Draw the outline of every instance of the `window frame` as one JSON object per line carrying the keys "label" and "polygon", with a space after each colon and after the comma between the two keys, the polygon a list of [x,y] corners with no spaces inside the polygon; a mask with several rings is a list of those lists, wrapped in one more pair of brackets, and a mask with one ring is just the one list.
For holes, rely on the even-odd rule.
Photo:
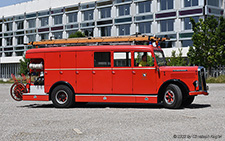
{"label": "window frame", "polygon": [[[129,4],[125,4],[123,5],[118,5],[117,7],[118,11],[117,9],[118,13],[117,16],[120,17],[124,16],[128,16],[131,15],[131,5]],[[130,7],[128,9],[128,13],[125,12],[125,10],[126,6]],[[120,11],[120,9],[121,7],[123,11]],[[120,14],[121,13],[123,14]]]}
{"label": "window frame", "polygon": [[[160,32],[170,32],[174,31],[174,26],[175,20],[176,19],[168,19],[166,20],[161,20],[160,23]],[[162,22],[165,21],[166,21],[166,30],[164,31],[162,31]],[[170,25],[169,27],[169,21],[173,21],[173,26],[172,27],[173,29],[171,30],[169,30]]]}
{"label": "window frame", "polygon": [[[152,4],[152,1],[141,1],[143,2],[139,2],[137,3],[138,9],[138,11],[137,9],[138,14],[150,13],[152,10],[152,6],[151,8]],[[140,12],[140,6],[142,3],[144,7],[143,12]],[[146,9],[148,5],[147,5],[149,2],[149,11],[146,12]],[[146,5],[146,3],[147,3],[147,4]]]}
{"label": "window frame", "polygon": [[[113,56],[112,60],[111,65],[112,63],[112,67],[117,68],[131,68],[132,66],[132,52],[130,51],[113,51],[112,54],[112,58]],[[115,57],[115,55],[114,57],[115,53],[126,53],[126,56],[128,52],[128,58],[126,58],[126,61],[128,59],[128,62],[125,62],[129,64],[126,66],[115,66],[115,59],[114,61]],[[130,58],[130,63],[129,61]]]}
{"label": "window frame", "polygon": [[[136,68],[141,68],[145,67],[143,68],[150,67],[155,67],[155,58],[153,55],[155,55],[150,51],[145,51],[139,52],[141,51],[137,52],[139,51],[134,51],[133,54],[133,67]],[[137,63],[137,62],[135,62],[136,57],[135,59],[135,53],[147,53],[148,56],[148,53],[151,53],[151,57],[154,58],[152,61],[153,65],[154,66],[141,66],[134,64]],[[139,64],[140,62],[141,61],[138,62]],[[139,59],[140,59],[140,58],[139,57]],[[147,61],[148,61],[148,60],[147,59]]]}
{"label": "window frame", "polygon": [[159,0],[160,6],[160,11],[169,10],[174,9],[174,0],[172,0],[172,8],[169,8],[169,3],[170,5],[169,0],[164,0],[166,2],[165,7],[165,9],[162,8],[162,3],[161,3],[163,0]]}
{"label": "window frame", "polygon": [[[93,54],[93,64],[94,64],[93,68],[111,68],[112,66],[112,59],[113,61],[112,56],[112,52],[110,51],[94,51]],[[95,53],[109,53],[109,59],[111,59],[107,62],[105,63],[110,63],[110,65],[102,66],[96,66],[97,64],[96,65],[97,61],[96,62],[95,64]],[[100,62],[100,61],[99,60],[99,62]]]}

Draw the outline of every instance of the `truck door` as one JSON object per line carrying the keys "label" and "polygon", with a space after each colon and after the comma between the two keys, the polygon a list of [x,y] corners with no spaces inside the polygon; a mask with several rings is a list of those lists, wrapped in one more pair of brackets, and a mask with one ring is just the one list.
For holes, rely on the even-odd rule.
{"label": "truck door", "polygon": [[67,82],[73,86],[75,90],[75,82],[76,78],[75,71],[76,63],[75,56],[75,52],[61,52],[61,62],[60,60],[61,66],[60,65],[61,69],[60,71],[61,81],[63,81]]}
{"label": "truck door", "polygon": [[45,91],[49,92],[48,91],[53,84],[59,81],[60,81],[60,53],[58,52],[54,52],[52,53],[45,53],[45,58],[44,62],[45,66],[44,76],[45,90]]}
{"label": "truck door", "polygon": [[93,60],[93,53],[91,52],[77,52],[77,56],[76,58],[77,62],[77,67],[75,72],[77,80],[76,81],[76,93],[92,93],[92,84],[93,80],[92,76]]}
{"label": "truck door", "polygon": [[155,67],[154,66],[154,60],[152,56],[151,52],[134,52],[134,65],[132,73],[133,73],[133,93],[136,94],[156,94],[156,74],[157,72]]}
{"label": "truck door", "polygon": [[94,67],[92,72],[93,78],[93,93],[98,93],[98,94],[102,93],[106,94],[108,93],[112,93],[112,76],[111,59],[111,52],[95,52],[94,55]]}
{"label": "truck door", "polygon": [[112,71],[113,79],[113,93],[120,94],[132,94],[132,76],[131,59],[131,52],[114,52],[113,55],[113,66],[114,66]]}

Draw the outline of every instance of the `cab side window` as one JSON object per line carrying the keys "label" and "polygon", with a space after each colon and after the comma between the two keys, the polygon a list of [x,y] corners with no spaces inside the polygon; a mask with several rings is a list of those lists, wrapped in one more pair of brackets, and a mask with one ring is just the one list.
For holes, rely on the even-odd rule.
{"label": "cab side window", "polygon": [[154,66],[154,58],[152,56],[151,52],[134,52],[134,66],[137,67],[145,67]]}
{"label": "cab side window", "polygon": [[94,67],[111,67],[111,53],[109,52],[95,52],[94,55]]}
{"label": "cab side window", "polygon": [[129,52],[114,52],[114,67],[130,67],[131,65],[131,53]]}

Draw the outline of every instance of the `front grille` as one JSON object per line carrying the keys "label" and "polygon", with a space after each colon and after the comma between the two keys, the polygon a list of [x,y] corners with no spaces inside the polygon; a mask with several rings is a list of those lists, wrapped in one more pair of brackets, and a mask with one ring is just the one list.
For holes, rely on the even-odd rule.
{"label": "front grille", "polygon": [[199,90],[206,91],[207,91],[206,86],[205,73],[205,68],[204,67],[200,67],[198,68],[198,72],[199,86]]}

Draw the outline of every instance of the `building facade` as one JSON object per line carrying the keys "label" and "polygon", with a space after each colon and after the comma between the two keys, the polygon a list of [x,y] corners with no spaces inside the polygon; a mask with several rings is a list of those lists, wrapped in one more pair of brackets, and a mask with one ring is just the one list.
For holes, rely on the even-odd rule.
{"label": "building facade", "polygon": [[193,33],[190,21],[190,17],[193,17],[197,21],[201,18],[203,19],[207,16],[214,15],[217,17],[224,15],[224,0],[68,0],[64,1],[60,0],[34,0],[32,1],[23,3],[0,8],[0,78],[9,78],[11,73],[17,74],[19,69],[19,62],[28,47],[23,44],[33,41],[40,41],[40,40],[53,38],[57,39],[68,38],[73,33],[79,30],[85,33],[85,35],[89,37],[118,36],[134,35],[136,33],[161,37],[169,37],[170,41],[161,44],[167,56],[170,56],[170,52],[182,46],[184,57],[188,50],[188,46],[192,45],[191,37]]}

